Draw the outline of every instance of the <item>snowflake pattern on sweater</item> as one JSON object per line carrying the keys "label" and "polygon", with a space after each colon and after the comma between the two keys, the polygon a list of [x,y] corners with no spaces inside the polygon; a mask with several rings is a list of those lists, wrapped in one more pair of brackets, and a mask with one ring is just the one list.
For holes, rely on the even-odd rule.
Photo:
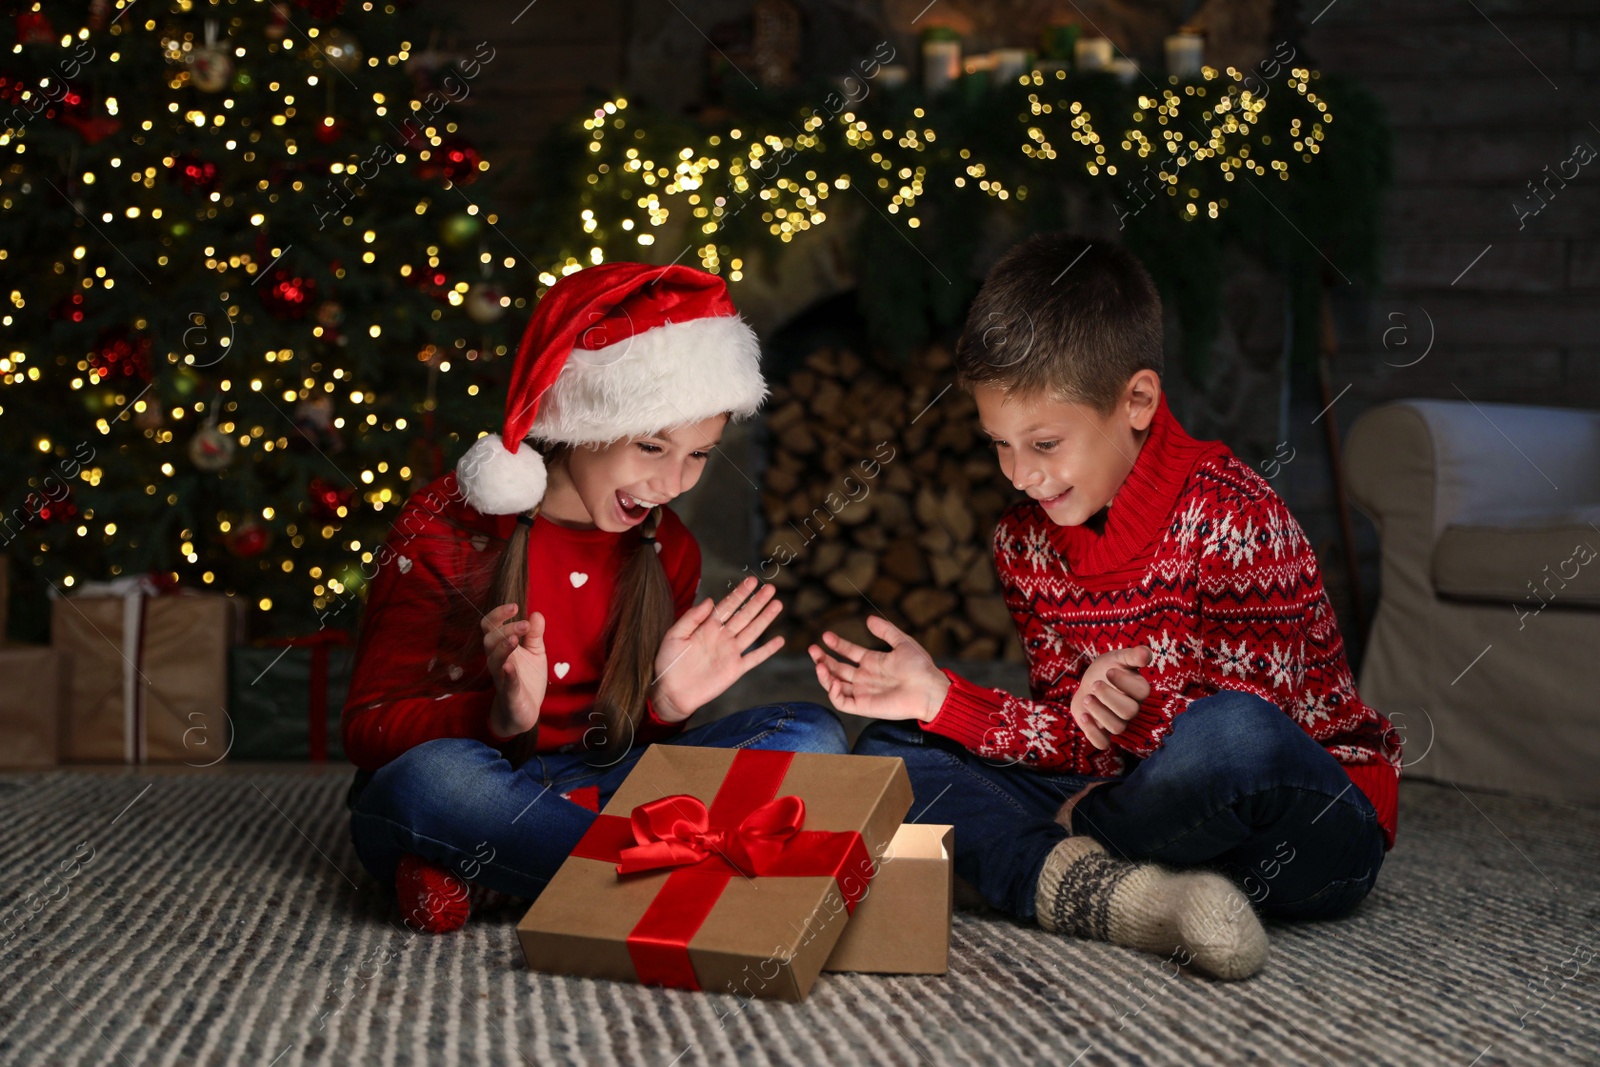
{"label": "snowflake pattern on sweater", "polygon": [[[1044,512],[1032,501],[1011,506],[998,523],[993,542],[1001,587],[1028,654],[1034,701],[1013,699],[1004,723],[987,735],[982,754],[1064,772],[1121,774],[1124,753],[1144,757],[1160,746],[1177,714],[1193,699],[1225,689],[1253,692],[1279,705],[1344,763],[1399,762],[1398,750],[1388,751],[1382,739],[1395,737],[1386,719],[1358,698],[1312,546],[1269,483],[1231,454],[1201,461],[1182,492],[1183,508],[1157,546],[1147,579],[1128,589],[1095,592],[1074,580],[1063,557],[1050,545]],[[1107,753],[1094,751],[1070,717],[1070,702],[1085,668],[1102,654],[1138,643],[1151,647],[1153,660],[1141,673],[1153,687],[1138,716]]]}
{"label": "snowflake pattern on sweater", "polygon": [[[1351,774],[1381,809],[1390,809],[1384,830],[1392,835],[1392,777],[1400,769],[1400,740],[1386,718],[1359,698],[1313,548],[1283,501],[1262,476],[1219,444],[1195,448],[1192,467],[1171,474],[1171,500],[1162,498],[1148,469],[1140,486],[1150,513],[1149,539],[1111,569],[1076,575],[1062,546],[1067,537],[1092,541],[1083,529],[1057,527],[1032,500],[1016,503],[1001,516],[992,541],[997,575],[1029,662],[1031,700],[974,685],[949,672],[951,691],[929,730],[954,738],[985,758],[1050,772],[1119,777],[1162,746],[1176,718],[1193,701],[1225,689],[1253,693],[1275,703],[1348,770],[1369,765],[1370,770]],[[1142,643],[1150,648],[1153,660],[1140,671],[1152,691],[1109,750],[1096,750],[1070,714],[1071,701],[1084,672],[1098,656]],[[1173,421],[1167,434],[1196,446]],[[1138,466],[1157,467],[1162,459],[1141,455]],[[1369,777],[1391,779],[1369,789]]]}

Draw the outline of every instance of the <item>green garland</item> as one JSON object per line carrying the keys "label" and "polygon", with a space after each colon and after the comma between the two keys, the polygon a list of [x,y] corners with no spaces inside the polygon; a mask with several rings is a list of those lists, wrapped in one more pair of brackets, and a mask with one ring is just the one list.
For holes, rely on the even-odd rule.
{"label": "green garland", "polygon": [[[966,274],[984,234],[1000,227],[1019,236],[1068,225],[1071,193],[1120,223],[1126,244],[1145,261],[1181,320],[1185,370],[1200,381],[1219,323],[1222,250],[1232,243],[1257,255],[1288,280],[1295,316],[1294,352],[1299,360],[1312,356],[1322,284],[1377,279],[1379,198],[1390,171],[1388,131],[1374,100],[1358,86],[1302,68],[1278,68],[1278,76],[1208,68],[1193,82],[1123,84],[1110,75],[1036,71],[991,89],[970,78],[934,100],[909,87],[886,89],[860,78],[856,102],[824,83],[785,93],[732,88],[720,119],[697,121],[661,116],[623,98],[603,101],[552,150],[576,162],[566,197],[550,220],[582,227],[555,256],[541,283],[591,263],[620,258],[671,258],[687,241],[698,266],[727,276],[735,291],[752,250],[787,243],[832,220],[841,199],[865,216],[854,232],[861,309],[873,340],[897,356],[958,324],[981,279]],[[673,248],[649,250],[657,234],[673,235]]]}

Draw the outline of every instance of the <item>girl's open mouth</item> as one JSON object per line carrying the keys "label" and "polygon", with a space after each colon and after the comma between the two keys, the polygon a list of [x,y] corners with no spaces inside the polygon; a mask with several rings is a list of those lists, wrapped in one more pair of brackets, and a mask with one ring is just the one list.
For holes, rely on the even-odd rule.
{"label": "girl's open mouth", "polygon": [[619,490],[615,495],[620,516],[625,523],[632,525],[643,521],[650,511],[649,507],[638,502],[626,492]]}

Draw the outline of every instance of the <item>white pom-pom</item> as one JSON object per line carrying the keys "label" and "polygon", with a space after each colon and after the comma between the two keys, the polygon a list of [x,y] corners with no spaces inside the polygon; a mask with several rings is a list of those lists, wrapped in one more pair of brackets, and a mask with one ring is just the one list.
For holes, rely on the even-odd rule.
{"label": "white pom-pom", "polygon": [[476,441],[463,456],[456,468],[458,484],[467,503],[481,514],[502,515],[526,512],[541,501],[547,487],[547,475],[543,458],[531,444],[522,441],[515,453],[507,451],[499,434],[488,434]]}

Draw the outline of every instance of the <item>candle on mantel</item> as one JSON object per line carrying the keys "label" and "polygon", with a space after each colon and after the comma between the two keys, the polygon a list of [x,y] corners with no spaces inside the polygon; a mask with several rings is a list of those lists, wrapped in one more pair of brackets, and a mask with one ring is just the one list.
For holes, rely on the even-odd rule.
{"label": "candle on mantel", "polygon": [[1188,80],[1200,77],[1203,64],[1204,39],[1200,34],[1184,31],[1180,32],[1164,38],[1164,50],[1168,75],[1177,76],[1180,80]]}
{"label": "candle on mantel", "polygon": [[1018,48],[996,49],[992,54],[994,62],[993,73],[993,80],[996,85],[1014,82],[1029,69],[1030,54],[1027,50]]}
{"label": "candle on mantel", "polygon": [[1113,54],[1112,42],[1106,37],[1081,37],[1074,44],[1074,59],[1076,68],[1080,71],[1101,71],[1109,67]]}
{"label": "candle on mantel", "polygon": [[937,94],[954,83],[962,74],[960,37],[954,31],[944,27],[936,27],[926,32],[921,46],[923,65],[924,91],[931,96]]}

